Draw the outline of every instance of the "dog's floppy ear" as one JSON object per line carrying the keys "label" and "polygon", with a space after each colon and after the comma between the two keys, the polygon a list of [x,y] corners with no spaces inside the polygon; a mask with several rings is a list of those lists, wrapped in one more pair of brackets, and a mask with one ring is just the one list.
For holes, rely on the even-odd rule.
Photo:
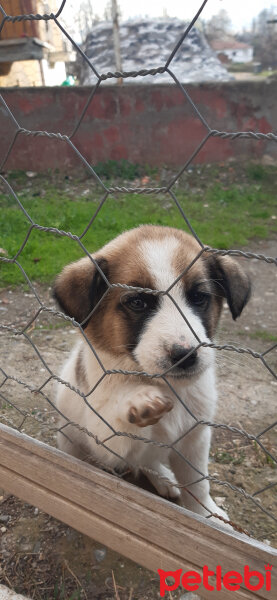
{"label": "dog's floppy ear", "polygon": [[230,257],[214,256],[210,257],[211,273],[214,285],[216,286],[216,294],[220,295],[226,298],[229,307],[234,320],[239,316],[250,297],[251,293],[251,284],[248,276],[237,262]]}
{"label": "dog's floppy ear", "polygon": [[[107,288],[107,284],[94,263],[87,256],[78,261],[67,265],[57,277],[55,282],[53,295],[59,304],[62,310],[68,315],[72,317],[84,327],[87,325],[89,319],[86,321],[89,314],[99,301]],[[108,273],[108,263],[106,259],[97,257],[96,262],[106,277]]]}

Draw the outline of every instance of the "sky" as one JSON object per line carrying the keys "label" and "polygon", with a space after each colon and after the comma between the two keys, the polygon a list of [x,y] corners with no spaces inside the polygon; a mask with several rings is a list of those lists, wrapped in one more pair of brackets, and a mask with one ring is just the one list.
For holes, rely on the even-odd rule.
{"label": "sky", "polygon": [[[139,14],[143,15],[156,16],[161,15],[164,8],[169,16],[175,16],[186,19],[193,17],[202,3],[202,0],[140,0],[133,2],[129,0],[118,0],[123,17],[134,16]],[[274,5],[274,1],[270,0],[209,0],[202,13],[202,18],[209,19],[223,8],[227,11],[234,25],[235,29],[241,28],[241,25],[250,24],[254,16],[264,9]],[[94,4],[103,5],[103,2],[95,0]],[[275,4],[277,10],[277,1]]]}
{"label": "sky", "polygon": [[[122,21],[131,17],[144,16],[148,16],[153,17],[162,16],[165,10],[168,16],[181,18],[187,20],[192,18],[202,4],[202,0],[118,0]],[[204,20],[208,20],[222,9],[226,9],[232,21],[235,32],[251,24],[252,20],[261,10],[275,6],[277,15],[277,0],[208,0],[207,4],[204,9],[201,16]],[[92,0],[94,12],[101,18],[107,3],[106,0]],[[74,2],[74,9],[79,4]],[[69,9],[70,1],[67,5]]]}

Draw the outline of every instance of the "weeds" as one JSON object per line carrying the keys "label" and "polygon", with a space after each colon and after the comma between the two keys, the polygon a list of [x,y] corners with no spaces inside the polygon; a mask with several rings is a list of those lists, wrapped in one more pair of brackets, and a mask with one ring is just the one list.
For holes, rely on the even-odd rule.
{"label": "weeds", "polygon": [[[253,444],[256,456],[256,460],[262,465],[267,465],[271,467],[272,469],[276,469],[276,464],[269,455],[265,453],[257,443],[255,440]],[[269,451],[272,451],[271,444],[268,444],[267,447]]]}
{"label": "weeds", "polygon": [[224,451],[216,451],[213,456],[216,463],[217,462],[223,464],[229,464],[238,465],[242,464],[245,458],[245,454],[243,452],[239,452],[236,456],[233,456],[230,452]]}
{"label": "weeds", "polygon": [[267,170],[263,165],[259,164],[252,164],[248,166],[247,171],[249,178],[259,181],[265,180],[267,177]]}
{"label": "weeds", "polygon": [[124,159],[119,161],[109,160],[105,162],[100,162],[94,167],[95,171],[99,177],[108,180],[115,179],[119,178],[125,180],[132,181],[138,177],[154,175],[157,173],[157,168],[148,166],[144,166],[137,163],[134,164]]}

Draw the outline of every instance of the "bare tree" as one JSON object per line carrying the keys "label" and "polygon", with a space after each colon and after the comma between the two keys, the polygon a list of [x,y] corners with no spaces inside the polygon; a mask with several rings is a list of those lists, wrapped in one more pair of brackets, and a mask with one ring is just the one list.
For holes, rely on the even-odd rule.
{"label": "bare tree", "polygon": [[259,60],[264,68],[277,68],[277,37],[276,10],[272,7],[269,9],[263,9],[252,23],[252,42],[254,49],[255,60]]}
{"label": "bare tree", "polygon": [[206,22],[205,27],[205,33],[209,40],[210,39],[220,38],[223,36],[230,35],[232,27],[232,23],[230,18],[226,10],[222,8],[216,15],[212,16],[210,20]]}
{"label": "bare tree", "polygon": [[73,0],[67,0],[65,8],[63,12],[63,17],[66,28],[71,35],[79,41],[84,42],[87,36],[91,31],[95,23],[100,20],[94,9],[94,4],[93,0],[82,0],[80,3]]}
{"label": "bare tree", "polygon": [[91,31],[94,25],[99,19],[94,10],[93,5],[93,0],[82,0],[79,7],[77,12],[77,16],[82,42],[86,41],[87,36]]}

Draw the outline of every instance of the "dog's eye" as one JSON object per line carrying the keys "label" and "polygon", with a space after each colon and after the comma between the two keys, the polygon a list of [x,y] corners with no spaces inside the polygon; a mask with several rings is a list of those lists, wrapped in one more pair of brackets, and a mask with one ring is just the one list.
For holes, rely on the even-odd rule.
{"label": "dog's eye", "polygon": [[147,302],[142,298],[139,296],[133,296],[128,299],[126,303],[128,307],[129,308],[134,311],[137,312],[143,312],[148,306]]}
{"label": "dog's eye", "polygon": [[189,299],[191,303],[197,306],[205,308],[207,307],[210,301],[210,296],[208,293],[196,290],[192,290],[189,295]]}

